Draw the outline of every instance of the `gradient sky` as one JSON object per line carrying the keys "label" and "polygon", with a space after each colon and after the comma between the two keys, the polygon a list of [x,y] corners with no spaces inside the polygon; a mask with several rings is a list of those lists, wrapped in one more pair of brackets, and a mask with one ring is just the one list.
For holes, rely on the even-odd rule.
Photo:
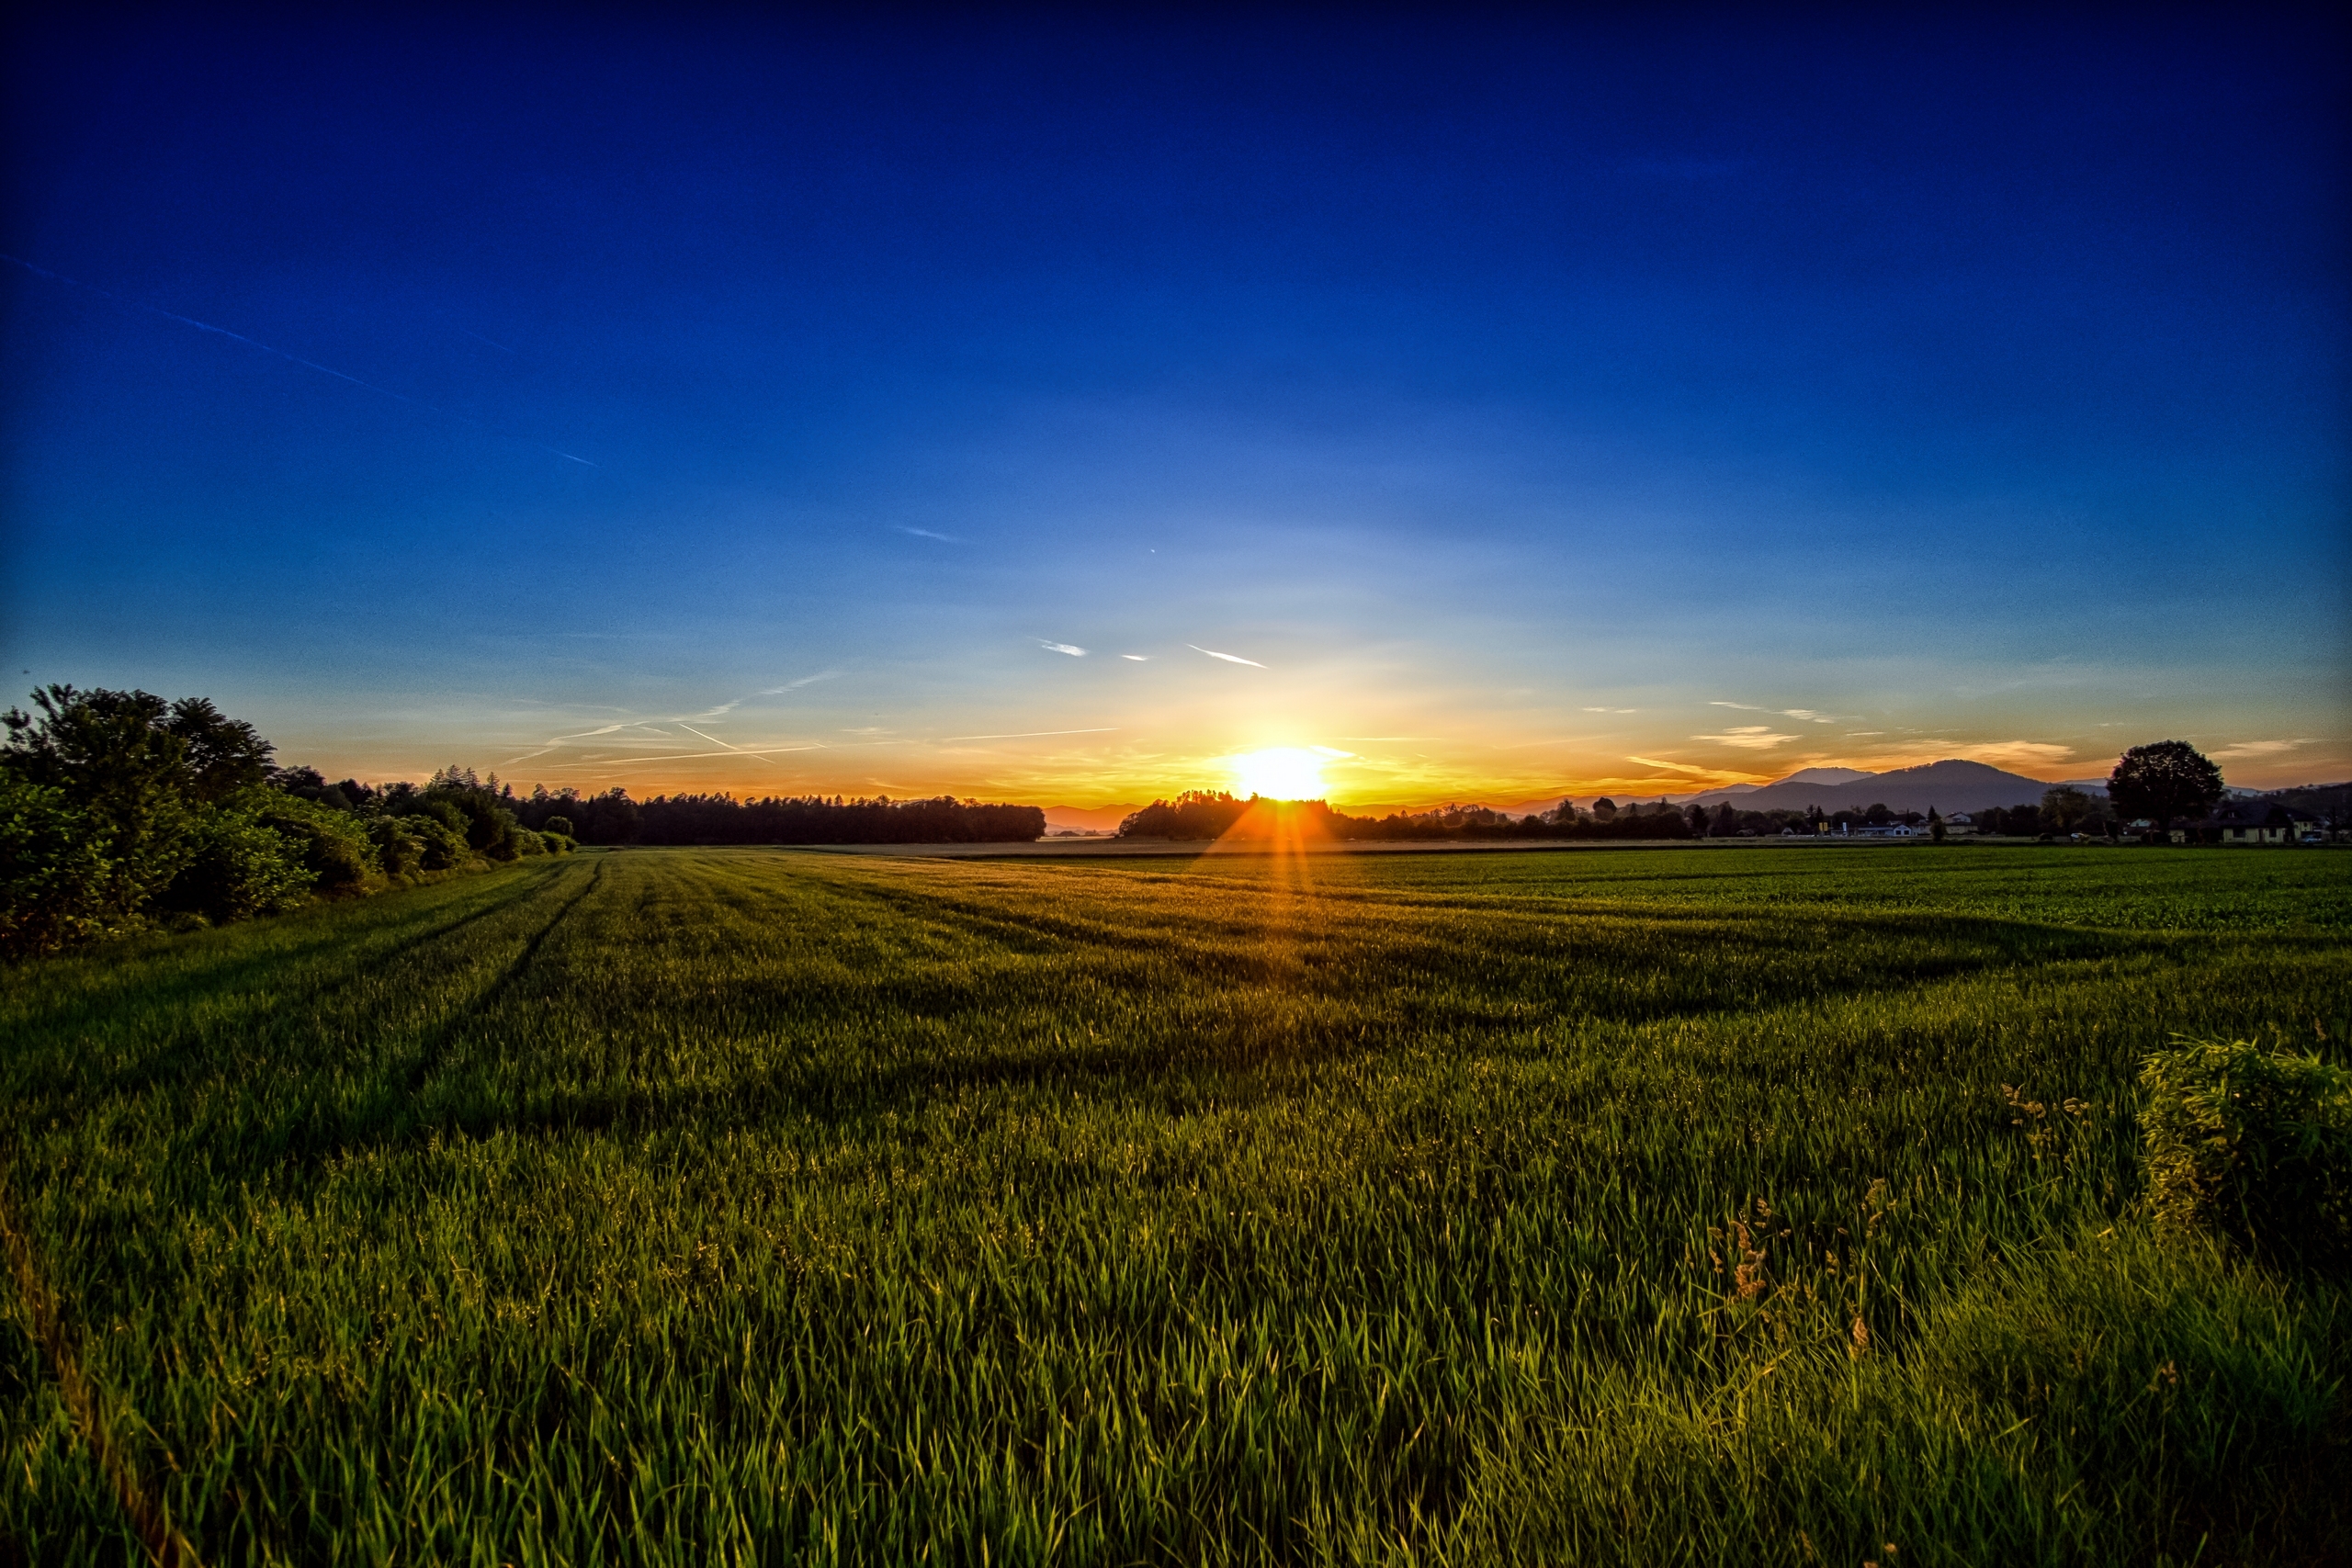
{"label": "gradient sky", "polygon": [[2246,785],[2352,777],[2346,35],[2281,17],[1826,21],[1685,12],[1617,23],[1224,21],[609,22],[513,11],[305,24],[85,19],[9,39],[0,655],[13,679],[208,694],[330,776],[415,777],[454,761],[526,784],[957,795],[1090,805],[1226,783],[1234,753],[1320,746],[1337,804],[1686,790],[1827,763],[1875,768],[1965,755],[2051,779],[2103,775],[2123,744],[2182,737]]}

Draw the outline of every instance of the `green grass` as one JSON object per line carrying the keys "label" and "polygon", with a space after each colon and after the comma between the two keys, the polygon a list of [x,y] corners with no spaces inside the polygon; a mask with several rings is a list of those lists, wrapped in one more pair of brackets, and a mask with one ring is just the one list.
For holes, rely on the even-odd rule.
{"label": "green grass", "polygon": [[1255,1562],[1974,1563],[2342,1561],[2352,1313],[2343,1288],[2156,1236],[2142,1218],[2132,1083],[2140,1054],[2177,1032],[2311,1039],[2352,1010],[2352,856],[2253,852],[1781,850],[1076,863],[890,861],[757,851],[587,853],[221,931],[158,939],[0,973],[0,1074],[9,1212],[101,1408],[76,1425],[22,1299],[0,1321],[0,1536],[39,1562],[119,1562],[138,1549],[90,1425],[209,1562]]}

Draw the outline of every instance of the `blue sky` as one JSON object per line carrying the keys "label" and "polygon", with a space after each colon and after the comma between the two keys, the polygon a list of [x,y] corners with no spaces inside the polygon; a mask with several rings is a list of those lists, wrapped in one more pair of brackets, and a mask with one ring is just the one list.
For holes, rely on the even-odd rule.
{"label": "blue sky", "polygon": [[330,773],[413,777],[451,760],[556,785],[968,794],[1089,805],[1227,780],[1236,754],[1314,747],[1341,803],[1626,792],[1966,754],[2052,779],[2103,773],[2122,744],[2180,735],[2249,784],[2352,775],[2344,38],[2288,19],[1834,21],[1669,12],[1613,24],[1263,19],[601,22],[517,11],[295,25],[68,23],[11,49],[11,195],[6,209],[5,657],[17,679],[206,693]]}

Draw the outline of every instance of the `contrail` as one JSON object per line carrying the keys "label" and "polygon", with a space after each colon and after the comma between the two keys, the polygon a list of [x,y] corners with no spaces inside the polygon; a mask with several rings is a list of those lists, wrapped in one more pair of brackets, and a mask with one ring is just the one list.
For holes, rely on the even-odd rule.
{"label": "contrail", "polygon": [[548,453],[583,466],[600,468],[598,464],[539,442],[504,433],[470,417],[314,362],[231,330],[173,312],[48,270],[10,254],[0,253],[0,260],[10,262],[37,276],[73,287],[209,333],[224,336],[294,364],[499,436],[522,442]]}
{"label": "contrail", "polygon": [[1214,659],[1248,666],[1263,669],[1268,667],[1257,661],[1227,653],[1212,650],[1188,644],[1187,646]]}
{"label": "contrail", "polygon": [[1037,639],[1041,649],[1074,657],[1085,657],[1087,653],[1086,649],[1079,646],[1042,639]]}
{"label": "contrail", "polygon": [[1036,732],[1021,732],[989,735],[973,735],[941,738],[942,742],[1001,739],[1010,739],[1113,732],[1120,727],[1098,727],[1100,728]]}

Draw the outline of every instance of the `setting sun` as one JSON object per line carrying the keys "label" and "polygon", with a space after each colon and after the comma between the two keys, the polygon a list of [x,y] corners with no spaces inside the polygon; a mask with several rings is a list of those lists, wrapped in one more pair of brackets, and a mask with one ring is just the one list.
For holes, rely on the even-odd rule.
{"label": "setting sun", "polygon": [[1237,755],[1228,759],[1238,792],[1281,800],[1306,800],[1321,798],[1324,791],[1322,770],[1328,758],[1321,751],[1296,748],[1274,748]]}

